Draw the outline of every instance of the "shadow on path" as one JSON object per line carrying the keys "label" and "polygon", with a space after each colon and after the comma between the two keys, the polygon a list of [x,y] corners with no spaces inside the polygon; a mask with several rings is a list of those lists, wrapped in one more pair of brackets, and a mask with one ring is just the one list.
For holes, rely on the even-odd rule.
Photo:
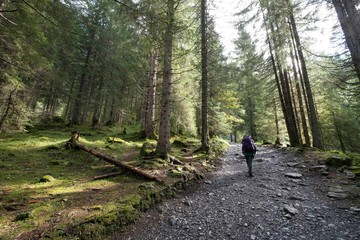
{"label": "shadow on path", "polygon": [[[309,172],[307,163],[301,156],[292,154],[281,150],[267,147],[260,147],[253,163],[253,178],[247,177],[247,167],[244,159],[240,153],[241,145],[232,143],[227,154],[221,159],[223,163],[220,169],[212,173],[198,190],[191,193],[180,196],[165,203],[156,210],[149,211],[125,232],[117,234],[113,239],[160,239],[260,239],[339,239],[360,239],[360,213],[353,210],[359,208],[349,199],[334,200],[328,197],[326,189],[335,182],[326,177]],[[301,174],[300,178],[292,178],[285,175],[290,172]]]}

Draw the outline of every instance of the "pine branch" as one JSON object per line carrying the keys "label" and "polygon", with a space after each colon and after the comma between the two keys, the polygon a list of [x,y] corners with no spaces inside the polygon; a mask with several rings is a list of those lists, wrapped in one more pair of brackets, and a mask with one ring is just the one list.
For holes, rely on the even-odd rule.
{"label": "pine branch", "polygon": [[24,3],[33,10],[39,15],[47,21],[54,25],[55,26],[65,31],[74,35],[80,36],[83,37],[88,37],[84,35],[83,35],[68,29],[63,27],[59,25],[55,22],[46,16],[42,13],[34,6],[27,2],[27,0],[23,0]]}

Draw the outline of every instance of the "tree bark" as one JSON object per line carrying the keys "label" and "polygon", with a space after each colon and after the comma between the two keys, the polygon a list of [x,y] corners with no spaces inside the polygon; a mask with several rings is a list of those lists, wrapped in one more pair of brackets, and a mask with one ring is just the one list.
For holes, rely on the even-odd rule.
{"label": "tree bark", "polygon": [[355,0],[332,0],[335,9],[342,29],[344,33],[346,43],[350,52],[357,76],[360,82],[360,14],[355,3],[359,2]]}
{"label": "tree bark", "polygon": [[149,64],[150,66],[150,70],[148,80],[149,80],[148,84],[148,88],[146,101],[145,112],[145,117],[144,115],[145,121],[144,126],[145,134],[146,138],[153,139],[155,139],[154,124],[155,126],[155,107],[156,89],[156,85],[158,66],[158,60],[159,56],[158,49],[155,49],[153,53],[151,53]]}
{"label": "tree bark", "polygon": [[345,152],[346,154],[346,149],[344,144],[341,132],[339,127],[338,122],[335,116],[335,115],[334,111],[332,114],[333,114],[334,123],[336,131],[340,144],[341,148],[344,154]]}
{"label": "tree bark", "polygon": [[210,148],[209,145],[209,140],[208,117],[208,77],[207,64],[208,60],[207,37],[207,22],[206,18],[207,0],[201,0],[201,55],[202,75],[201,79],[202,93],[202,108],[201,112],[202,116],[202,121],[201,144],[202,142],[201,148],[208,153]]}
{"label": "tree bark", "polygon": [[93,109],[92,123],[92,127],[95,127],[100,121],[100,117],[102,106],[103,99],[102,94],[104,86],[104,81],[105,81],[103,76],[101,76],[97,91],[97,97]]}
{"label": "tree bark", "polygon": [[141,176],[149,180],[154,181],[161,183],[165,183],[162,180],[156,177],[142,171],[138,169],[121,162],[118,160],[112,157],[99,152],[91,148],[89,148],[83,145],[78,142],[79,136],[80,134],[77,132],[72,132],[72,136],[66,144],[66,147],[69,148],[80,149],[89,153],[92,155],[102,159],[107,162],[113,165],[133,174]]}
{"label": "tree bark", "polygon": [[301,144],[302,146],[303,144],[303,142],[301,132],[301,127],[299,114],[297,104],[296,98],[297,94],[295,94],[294,90],[293,81],[291,77],[289,72],[288,71],[287,77],[289,80],[290,89],[291,93],[291,100],[293,104],[293,108],[295,119],[296,124],[298,133],[299,140]]}
{"label": "tree bark", "polygon": [[71,125],[78,125],[80,122],[80,117],[83,105],[83,97],[86,79],[87,77],[87,72],[90,61],[90,59],[92,52],[92,47],[91,43],[87,46],[87,50],[83,71],[80,80],[80,82],[78,92],[75,99],[74,106],[72,114],[71,122]]}
{"label": "tree bark", "polygon": [[[309,133],[304,106],[303,99],[303,97],[300,85],[300,81],[298,73],[299,73],[297,67],[295,63],[296,60],[294,55],[295,47],[293,38],[292,36],[290,47],[290,54],[294,76],[295,82],[296,93],[299,105],[300,116],[301,120],[301,124],[305,141],[306,146],[310,147],[311,145]],[[301,79],[301,74],[300,77]]]}
{"label": "tree bark", "polygon": [[94,175],[93,180],[99,180],[108,178],[118,176],[123,174],[125,172],[116,172],[114,173],[105,174],[101,175],[95,176]]}
{"label": "tree bark", "polygon": [[274,108],[275,117],[276,133],[276,137],[275,144],[279,145],[281,144],[280,140],[280,136],[279,123],[277,111],[277,107],[275,99],[273,100]]}
{"label": "tree bark", "polygon": [[291,147],[292,146],[298,147],[301,146],[300,138],[298,133],[299,133],[295,116],[293,104],[291,94],[290,85],[287,71],[285,69],[283,75],[282,73],[283,82],[282,87],[283,85],[283,91],[286,110],[288,120],[289,124],[289,135]]}
{"label": "tree bark", "polygon": [[174,0],[167,0],[167,16],[168,16],[166,29],[165,33],[164,52],[164,58],[163,81],[162,97],[161,104],[160,119],[159,134],[159,138],[155,153],[158,156],[164,159],[168,159],[168,154],[170,150],[170,111],[171,89],[172,67],[172,57],[173,39],[175,7],[175,3]]}
{"label": "tree bark", "polygon": [[[246,112],[247,117],[248,115],[249,130],[249,134],[255,142],[256,140],[257,142],[257,135],[255,121],[255,105],[253,101],[252,97],[248,97],[246,101],[247,101]],[[246,88],[249,89],[249,87]]]}
{"label": "tree bark", "polygon": [[8,117],[10,110],[13,105],[13,95],[16,91],[17,90],[16,88],[11,91],[7,100],[6,108],[4,113],[0,120],[0,132],[2,131],[3,125],[6,120],[7,116]]}

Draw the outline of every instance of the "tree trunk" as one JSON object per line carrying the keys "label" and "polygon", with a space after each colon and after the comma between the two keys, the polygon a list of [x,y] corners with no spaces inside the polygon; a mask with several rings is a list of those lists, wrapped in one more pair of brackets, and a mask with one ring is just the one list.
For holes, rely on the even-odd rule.
{"label": "tree trunk", "polygon": [[276,133],[276,137],[275,144],[279,145],[281,144],[280,141],[280,136],[279,123],[277,111],[277,107],[275,99],[273,100],[274,108],[275,117]]}
{"label": "tree trunk", "polygon": [[[269,49],[272,65],[275,78],[276,85],[278,90],[279,98],[281,106],[281,107],[285,121],[286,126],[289,133],[289,125],[288,118],[286,118],[286,109],[285,105],[282,91],[278,72],[275,59],[271,41],[269,35],[268,31],[267,34],[267,38]],[[277,114],[276,105],[275,103],[275,107],[276,113],[275,111],[276,116],[276,120],[277,118],[278,120]],[[279,128],[277,119],[276,121],[277,127],[278,128]],[[279,130],[277,129],[277,133],[279,133]]]}
{"label": "tree trunk", "polygon": [[346,153],[346,149],[344,144],[341,132],[339,127],[338,122],[335,116],[335,114],[333,111],[333,115],[334,123],[336,131],[343,153]]}
{"label": "tree trunk", "polygon": [[148,85],[148,89],[147,93],[145,110],[145,114],[144,118],[145,118],[144,128],[146,137],[150,139],[154,139],[155,137],[154,127],[155,121],[155,107],[156,89],[156,85],[158,66],[158,62],[159,54],[158,49],[155,49],[153,53],[151,54],[150,59],[150,70],[148,80],[149,80]]}
{"label": "tree trunk", "polygon": [[168,16],[166,29],[165,33],[164,52],[164,58],[163,81],[162,97],[161,104],[160,119],[159,134],[159,138],[156,149],[155,154],[164,159],[168,159],[168,154],[170,150],[170,102],[172,70],[172,57],[174,22],[175,9],[175,5],[174,0],[167,0],[167,16]]}
{"label": "tree trunk", "polygon": [[97,95],[96,100],[94,104],[93,114],[92,119],[92,127],[94,127],[99,124],[100,120],[100,116],[101,112],[103,99],[102,94],[104,86],[104,81],[105,81],[103,76],[101,76],[100,79],[99,85],[97,91]]}
{"label": "tree trunk", "polygon": [[114,123],[115,117],[114,119],[115,113],[114,114],[115,110],[115,97],[112,97],[112,100],[109,114],[108,121],[106,123],[107,126],[112,126]]}
{"label": "tree trunk", "polygon": [[300,138],[298,133],[299,133],[297,126],[292,100],[289,81],[288,77],[288,73],[285,69],[283,74],[282,75],[283,81],[282,88],[283,86],[283,91],[286,110],[287,115],[285,117],[289,118],[288,119],[289,125],[289,135],[291,147],[292,146],[298,147],[301,146]]}
{"label": "tree trunk", "polygon": [[91,43],[90,43],[87,49],[87,51],[84,66],[82,75],[81,75],[79,87],[74,104],[74,106],[71,119],[71,125],[78,125],[80,122],[80,118],[83,105],[83,97],[86,79],[87,77],[87,73],[90,61],[90,59],[92,52],[92,47]]}
{"label": "tree trunk", "polygon": [[305,60],[301,46],[300,37],[299,37],[295,20],[293,13],[292,5],[290,0],[287,0],[288,5],[289,9],[289,17],[291,25],[292,31],[295,41],[299,58],[301,65],[304,83],[309,106],[309,110],[308,114],[312,133],[313,142],[313,146],[318,148],[323,149],[322,137],[321,136],[320,126],[317,114],[315,107],[315,103],[313,97],[310,83],[309,79]]}
{"label": "tree trunk", "polygon": [[11,91],[7,100],[5,111],[3,115],[0,120],[0,132],[1,132],[5,121],[9,114],[10,110],[13,106],[13,95],[16,91],[17,90],[16,88]]}
{"label": "tree trunk", "polygon": [[86,122],[88,118],[89,110],[92,98],[93,94],[94,96],[95,86],[95,74],[93,74],[93,75],[90,79],[88,92],[86,97],[86,101],[83,107],[83,109],[81,119],[81,123],[85,123]]}
{"label": "tree trunk", "polygon": [[299,140],[301,144],[302,146],[303,144],[303,142],[301,132],[301,127],[299,114],[296,99],[296,95],[298,94],[295,94],[294,89],[293,82],[291,77],[289,73],[288,72],[287,76],[289,80],[289,82],[291,93],[291,99],[293,104],[293,108],[294,112],[295,120],[298,132]]}
{"label": "tree trunk", "polygon": [[[248,116],[249,130],[249,134],[255,142],[256,140],[257,142],[257,135],[255,121],[255,105],[253,102],[253,101],[252,97],[248,97],[247,100],[246,115]],[[250,95],[249,93],[248,95]]]}
{"label": "tree trunk", "polygon": [[294,53],[295,49],[294,41],[293,37],[291,42],[294,44],[290,44],[290,55],[292,63],[292,65],[295,81],[295,86],[297,95],[297,99],[299,104],[299,108],[302,128],[306,146],[310,147],[311,145],[310,138],[308,130],[306,117],[303,100],[300,84],[300,80],[298,74],[299,72],[295,63],[295,58]]}
{"label": "tree trunk", "polygon": [[335,8],[341,27],[344,33],[346,43],[350,52],[357,76],[360,82],[360,14],[358,10],[356,4],[359,2],[355,0],[331,0]]}
{"label": "tree trunk", "polygon": [[208,80],[207,63],[208,59],[207,38],[207,15],[206,17],[207,1],[205,0],[201,0],[201,55],[202,75],[201,79],[202,93],[202,108],[201,112],[202,116],[202,121],[201,144],[202,142],[201,148],[208,153],[210,148],[209,145],[209,140],[208,117]]}
{"label": "tree trunk", "polygon": [[73,92],[75,83],[75,78],[73,77],[71,82],[70,93],[69,91],[67,101],[65,109],[63,116],[66,121],[68,120],[72,120],[70,118],[70,107],[72,99]]}
{"label": "tree trunk", "polygon": [[[286,108],[284,100],[284,97],[281,85],[280,80],[281,71],[278,72],[277,65],[275,57],[275,52],[273,48],[267,23],[267,20],[264,11],[265,10],[261,7],[262,14],[265,22],[266,33],[267,41],[269,49],[270,57],[274,74],[275,78],[275,80],[279,96],[281,107],[285,121],[286,128],[289,135],[289,122],[287,117]],[[269,22],[270,26],[270,33],[274,32],[273,26]],[[277,117],[277,111],[276,113],[276,119]],[[278,123],[278,121],[275,122]]]}

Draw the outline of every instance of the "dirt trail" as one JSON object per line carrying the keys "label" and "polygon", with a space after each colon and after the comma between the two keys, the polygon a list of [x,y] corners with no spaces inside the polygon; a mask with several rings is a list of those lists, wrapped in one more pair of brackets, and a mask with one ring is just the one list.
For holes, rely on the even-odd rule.
{"label": "dirt trail", "polygon": [[[180,196],[165,203],[156,210],[149,211],[125,232],[118,234],[114,239],[153,239],[256,239],[306,239],[310,240],[321,239],[360,239],[360,221],[359,204],[359,189],[352,181],[337,177],[324,176],[317,172],[309,171],[310,163],[301,157],[278,149],[260,147],[253,164],[254,178],[247,177],[247,169],[245,161],[239,154],[240,145],[233,144],[223,159],[223,166],[208,177],[197,191]],[[336,198],[327,197],[329,190],[335,192]],[[299,173],[303,176],[287,176],[286,173]]]}

